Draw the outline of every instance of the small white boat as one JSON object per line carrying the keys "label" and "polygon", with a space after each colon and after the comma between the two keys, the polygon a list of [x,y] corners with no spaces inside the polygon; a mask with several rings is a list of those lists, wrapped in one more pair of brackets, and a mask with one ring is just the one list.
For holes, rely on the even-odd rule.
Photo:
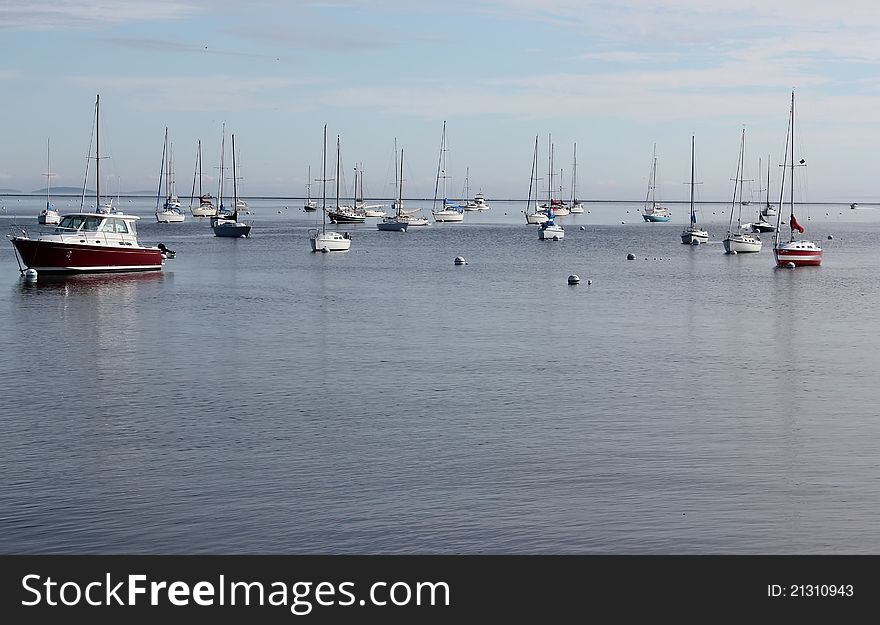
{"label": "small white boat", "polygon": [[[171,150],[168,138],[168,129],[166,126],[159,183],[157,194],[155,215],[157,223],[180,223],[184,221],[185,215],[180,207],[180,203],[177,197],[173,192],[173,184]],[[165,187],[166,195],[164,202],[160,210],[159,203],[162,196],[163,182]]]}
{"label": "small white boat", "polygon": [[[555,212],[551,207],[553,205],[552,192],[553,154],[553,146],[550,142],[549,153],[549,179],[551,182],[548,191],[551,195],[548,199],[547,208],[544,210],[547,218],[542,224],[541,222],[538,236],[539,240],[551,240],[558,241],[564,239],[564,227],[554,222]],[[535,165],[537,165],[537,151],[535,157]],[[537,140],[536,142],[536,150],[537,148]]]}
{"label": "small white boat", "polygon": [[308,171],[308,175],[306,187],[307,189],[307,197],[303,207],[304,212],[315,212],[317,209],[317,202],[311,198],[310,191],[311,184],[311,180],[310,165]]}
{"label": "small white boat", "polygon": [[652,156],[652,165],[650,174],[647,194],[645,203],[645,207],[642,213],[644,221],[649,222],[668,222],[671,218],[671,211],[666,207],[659,203],[656,198],[656,182],[657,168],[656,143],[654,146]]}
{"label": "small white boat", "polygon": [[[322,211],[322,227],[309,230],[308,234],[311,251],[318,252],[349,251],[352,241],[349,233],[341,233],[334,231],[327,231],[326,226],[328,212],[326,208],[326,165],[326,123],[323,133],[322,166]],[[337,172],[335,177],[337,188],[336,193],[338,199],[339,191],[340,163],[340,142],[337,138]]]}
{"label": "small white boat", "polygon": [[[432,206],[432,216],[436,222],[462,222],[464,217],[464,208],[448,199],[447,186],[446,155],[447,151],[446,142],[446,123],[444,120],[440,150],[440,162],[438,168],[435,190]],[[442,179],[442,201],[441,208],[437,209],[434,208],[439,200],[437,193],[440,188],[440,182]]]}
{"label": "small white boat", "polygon": [[202,190],[201,149],[201,143],[199,139],[197,148],[196,167],[194,173],[194,183],[193,187],[195,188],[195,179],[197,176],[198,182],[198,192],[199,206],[193,206],[194,197],[190,197],[190,212],[195,217],[211,217],[217,215],[217,209],[213,202],[213,196],[209,193],[203,194]]}
{"label": "small white boat", "polygon": [[[742,200],[745,151],[745,129],[742,129],[741,142],[734,185],[729,224],[727,235],[723,242],[725,253],[729,254],[752,253],[760,252],[762,248],[762,240],[755,234],[749,231],[752,224],[743,224],[741,219],[743,202]],[[736,215],[736,225],[734,225],[734,215]]]}
{"label": "small white boat", "polygon": [[555,223],[552,218],[548,218],[548,220],[541,224],[539,231],[539,240],[551,240],[558,241],[564,239],[564,228],[560,225]]}
{"label": "small white boat", "polygon": [[60,221],[60,213],[56,210],[51,202],[50,196],[51,178],[49,150],[49,141],[47,138],[47,171],[46,175],[47,179],[46,198],[46,207],[38,214],[38,223],[44,225],[57,225]]}
{"label": "small white boat", "polygon": [[697,221],[694,198],[694,189],[696,184],[694,181],[694,162],[695,160],[694,137],[692,134],[692,146],[690,194],[690,218],[688,226],[681,232],[681,243],[690,245],[707,243],[709,238],[708,232],[704,229],[697,225]]}

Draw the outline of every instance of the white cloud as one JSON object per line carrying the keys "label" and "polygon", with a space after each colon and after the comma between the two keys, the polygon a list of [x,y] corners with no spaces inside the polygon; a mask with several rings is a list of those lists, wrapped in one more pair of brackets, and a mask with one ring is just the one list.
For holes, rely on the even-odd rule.
{"label": "white cloud", "polygon": [[49,30],[93,27],[97,25],[108,25],[132,22],[151,22],[184,19],[200,11],[196,6],[191,3],[168,0],[56,0],[52,1],[38,0],[7,0],[0,5],[0,29],[25,30]]}

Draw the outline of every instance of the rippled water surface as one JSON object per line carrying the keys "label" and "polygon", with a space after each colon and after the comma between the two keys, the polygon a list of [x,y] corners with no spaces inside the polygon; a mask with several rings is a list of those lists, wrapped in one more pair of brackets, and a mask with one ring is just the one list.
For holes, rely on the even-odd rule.
{"label": "rippled water surface", "polygon": [[[6,396],[0,409],[0,553],[880,553],[880,400],[880,350],[877,251],[880,211],[814,205],[805,224],[826,250],[822,268],[774,269],[769,234],[761,254],[726,256],[721,245],[727,221],[724,205],[702,207],[713,240],[697,248],[679,243],[687,207],[675,206],[669,224],[640,223],[638,204],[594,204],[588,214],[563,218],[565,241],[539,242],[536,227],[525,225],[520,204],[495,202],[486,214],[468,213],[463,224],[437,224],[403,233],[379,232],[373,223],[345,226],[355,241],[347,254],[311,254],[306,231],[315,224],[295,200],[253,200],[251,239],[215,239],[208,224],[190,217],[181,225],[155,224],[149,199],[134,200],[125,208],[142,216],[140,238],[178,251],[162,273],[84,277],[24,284],[9,242],[0,249],[0,335]],[[4,230],[14,222],[35,230],[40,198],[5,198]]]}

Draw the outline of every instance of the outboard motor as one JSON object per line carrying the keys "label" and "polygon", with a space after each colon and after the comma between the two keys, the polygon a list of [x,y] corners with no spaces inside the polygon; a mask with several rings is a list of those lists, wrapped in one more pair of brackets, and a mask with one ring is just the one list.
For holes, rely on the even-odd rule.
{"label": "outboard motor", "polygon": [[163,258],[172,259],[176,256],[176,252],[166,247],[163,243],[159,243],[157,246],[160,251]]}

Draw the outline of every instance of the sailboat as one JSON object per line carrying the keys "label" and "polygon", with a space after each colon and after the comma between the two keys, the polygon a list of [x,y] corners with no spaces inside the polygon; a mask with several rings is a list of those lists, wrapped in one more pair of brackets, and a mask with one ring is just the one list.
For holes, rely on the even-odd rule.
{"label": "sailboat", "polygon": [[60,215],[51,202],[50,195],[51,180],[50,159],[50,140],[47,138],[47,171],[45,175],[47,177],[46,202],[46,207],[38,214],[38,223],[45,225],[57,225],[60,220]]}
{"label": "sailboat", "polygon": [[585,210],[582,202],[577,199],[577,193],[576,189],[577,185],[577,146],[574,142],[572,177],[572,198],[571,202],[570,213],[575,214],[583,214]]}
{"label": "sailboat", "polygon": [[402,192],[403,182],[403,171],[404,153],[401,148],[400,157],[399,189],[397,199],[395,203],[397,213],[393,216],[384,216],[377,224],[378,229],[382,231],[400,231],[405,232],[409,224],[409,220],[403,212],[403,196]]}
{"label": "sailboat", "polygon": [[[168,129],[166,126],[162,158],[162,166],[160,172],[156,203],[155,215],[158,223],[179,223],[184,221],[185,215],[180,208],[180,204],[173,192],[173,178],[171,172],[172,165],[171,148],[168,139]],[[164,203],[161,210],[159,205],[161,198],[163,183],[163,179],[165,184],[166,196]]]}
{"label": "sailboat", "polygon": [[[203,195],[202,186],[202,167],[201,144],[199,139],[197,149],[196,164],[194,174],[193,189],[191,193],[190,204],[190,212],[195,217],[211,217],[217,215],[217,209],[213,203],[213,196],[209,193]],[[194,207],[193,203],[196,196],[195,192],[196,180],[198,181],[198,195],[199,203],[198,207]]]}
{"label": "sailboat", "polygon": [[[425,217],[417,215],[423,209],[419,208],[406,210],[401,206],[399,214],[397,212],[399,200],[395,199],[391,204],[394,213],[399,219],[406,220],[409,227],[419,227],[428,226],[432,223]],[[394,160],[394,189],[395,194],[399,193],[399,188],[402,176],[402,171],[400,168],[400,161],[397,148],[397,140],[395,136],[394,143],[394,152],[393,156]]]}
{"label": "sailboat", "polygon": [[[447,170],[446,121],[444,121],[442,135],[437,175],[435,185],[434,197],[432,203],[432,214],[436,222],[459,222],[463,221],[464,215],[464,209],[459,205],[449,200],[447,192]],[[438,199],[438,193],[441,179],[442,181],[442,196],[443,194],[442,207],[439,209],[435,209]]]}
{"label": "sailboat", "polygon": [[537,202],[538,188],[537,184],[539,179],[537,177],[538,143],[538,137],[536,136],[530,177],[529,192],[527,206],[524,212],[526,219],[526,223],[530,225],[540,225],[548,220],[548,213],[544,210],[540,209]]}
{"label": "sailboat", "polygon": [[307,182],[306,186],[307,190],[307,196],[305,204],[304,202],[303,210],[306,212],[313,212],[317,210],[317,205],[316,201],[312,199],[310,194],[311,180],[310,166],[309,165],[308,172]]}
{"label": "sailboat", "polygon": [[[723,243],[725,252],[729,254],[750,253],[760,252],[762,248],[762,242],[759,237],[744,228],[741,220],[742,208],[742,202],[745,142],[745,129],[742,129],[741,143],[737,165],[728,231]],[[734,229],[734,213],[737,217],[737,223]]]}
{"label": "sailboat", "polygon": [[[548,203],[545,210],[547,218],[544,222],[540,224],[539,236],[539,240],[551,240],[558,241],[564,238],[564,231],[563,227],[554,221],[555,215],[553,207],[552,196],[553,149],[553,146],[548,135],[549,153],[549,166],[548,173],[551,184],[548,184]],[[535,161],[537,167],[537,157]]]}
{"label": "sailboat", "polygon": [[[341,155],[339,137],[337,137],[337,170],[335,179],[336,181],[336,197],[335,208],[327,210],[328,216],[333,224],[342,223],[365,223],[366,214],[363,209],[359,209],[355,206],[342,204],[340,202]],[[352,198],[354,204],[355,198]]]}
{"label": "sailboat", "polygon": [[761,209],[760,213],[762,217],[777,217],[777,209],[771,204],[769,199],[770,177],[770,168],[771,158],[768,154],[768,168],[766,192],[765,206]]}
{"label": "sailboat", "polygon": [[[776,209],[769,203],[770,171],[770,158],[768,155],[767,184],[766,190],[767,196],[765,206],[758,209],[758,220],[750,225],[753,232],[773,232],[777,229],[774,225],[766,221],[765,216],[776,216]],[[759,171],[761,171],[761,163],[759,159]]]}
{"label": "sailboat", "polygon": [[695,140],[692,134],[691,182],[690,183],[690,212],[689,225],[681,232],[681,239],[682,243],[691,245],[700,244],[708,242],[709,234],[706,230],[697,225],[697,219],[695,210],[694,193],[694,188],[697,183],[694,181],[695,173],[694,160],[695,162]]}
{"label": "sailboat", "polygon": [[[489,206],[481,190],[474,195],[472,199],[466,201],[464,208],[465,211],[482,211],[489,210]],[[469,192],[470,188],[469,183],[469,168],[466,168],[465,185],[464,190],[465,198],[469,198]]]}
{"label": "sailboat", "polygon": [[782,209],[785,187],[785,178],[784,174],[780,191],[780,209],[777,219],[777,230],[775,238],[774,251],[777,266],[781,267],[796,266],[818,266],[822,263],[823,252],[820,246],[814,241],[796,239],[795,233],[804,233],[804,229],[798,222],[795,216],[794,187],[794,171],[796,166],[805,166],[805,160],[801,159],[795,164],[795,107],[794,92],[792,91],[791,99],[790,122],[787,140],[786,161],[785,166],[789,167],[789,220],[790,236],[788,241],[780,241],[780,230]]}
{"label": "sailboat", "polygon": [[[236,160],[234,134],[231,135],[232,145],[233,197],[233,209],[231,213],[218,213],[218,215],[212,218],[211,223],[215,236],[220,237],[232,238],[249,237],[252,228],[250,224],[238,220],[238,211],[239,201],[236,170]],[[222,166],[222,154],[221,156],[221,168]]]}
{"label": "sailboat", "polygon": [[[322,164],[322,216],[323,220],[321,229],[309,229],[309,239],[311,250],[315,252],[345,251],[349,250],[352,242],[351,237],[348,233],[342,234],[338,232],[325,230],[328,213],[326,206],[326,156],[326,125],[325,123],[323,135]],[[336,184],[337,206],[338,204],[340,168],[340,141],[338,136],[337,141],[337,163]]]}
{"label": "sailboat", "polygon": [[142,245],[137,238],[136,223],[140,218],[134,215],[124,214],[118,210],[108,211],[101,200],[100,173],[100,96],[95,102],[94,135],[95,155],[87,158],[95,160],[95,208],[90,211],[84,208],[88,173],[87,167],[80,211],[63,215],[57,227],[49,234],[41,234],[32,239],[25,231],[10,237],[21,264],[40,273],[63,274],[158,271],[162,269],[167,249],[161,244],[155,247]]}
{"label": "sailboat", "polygon": [[384,204],[366,204],[364,197],[363,185],[364,169],[362,163],[360,166],[355,168],[355,200],[354,204],[357,211],[362,211],[365,217],[386,217],[386,212],[380,209],[384,207]]}
{"label": "sailboat", "polygon": [[656,183],[657,167],[656,144],[654,144],[652,159],[652,164],[650,173],[645,205],[642,215],[646,222],[668,222],[671,218],[671,211],[656,201]]}

